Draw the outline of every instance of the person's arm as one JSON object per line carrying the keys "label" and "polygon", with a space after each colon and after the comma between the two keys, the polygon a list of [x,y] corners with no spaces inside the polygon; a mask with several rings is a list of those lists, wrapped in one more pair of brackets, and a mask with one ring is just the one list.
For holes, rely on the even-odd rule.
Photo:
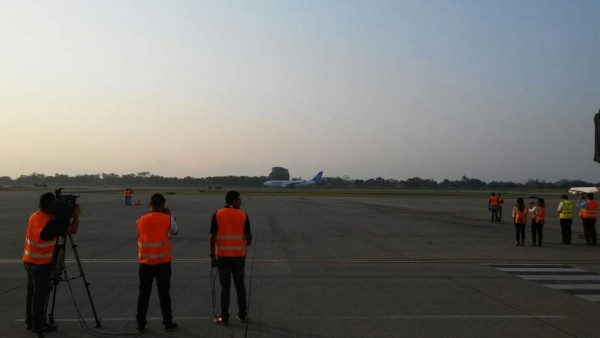
{"label": "person's arm", "polygon": [[563,202],[561,201],[558,206],[557,211],[559,214],[563,209]]}
{"label": "person's arm", "polygon": [[512,214],[512,218],[515,219],[516,215],[516,207],[513,207]]}
{"label": "person's arm", "polygon": [[580,201],[576,202],[576,206],[580,208],[586,208],[587,210],[588,206],[587,201],[585,200],[578,200]]}
{"label": "person's arm", "polygon": [[170,234],[173,235],[177,235],[179,230],[178,225],[175,218],[172,216],[170,216],[171,221],[170,230]]}
{"label": "person's arm", "polygon": [[216,213],[214,213],[211,220],[211,224],[209,240],[210,244],[210,257],[214,257],[216,253],[216,238],[218,230],[218,227],[216,219]]}
{"label": "person's arm", "polygon": [[248,246],[250,246],[252,242],[252,235],[251,231],[249,218],[247,214],[246,215],[246,222],[244,228],[244,235],[247,247]]}

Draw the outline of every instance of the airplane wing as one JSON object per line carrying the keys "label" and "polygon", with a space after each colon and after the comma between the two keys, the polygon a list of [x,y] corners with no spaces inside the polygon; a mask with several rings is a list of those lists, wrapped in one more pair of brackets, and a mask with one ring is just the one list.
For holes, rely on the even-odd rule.
{"label": "airplane wing", "polygon": [[596,187],[574,187],[570,189],[569,190],[568,192],[572,194],[589,193],[596,193],[600,192],[600,188]]}

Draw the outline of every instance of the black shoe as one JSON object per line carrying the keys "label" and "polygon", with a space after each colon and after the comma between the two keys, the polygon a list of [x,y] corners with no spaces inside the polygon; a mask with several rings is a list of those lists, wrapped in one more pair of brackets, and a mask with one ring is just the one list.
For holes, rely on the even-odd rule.
{"label": "black shoe", "polygon": [[520,246],[520,242],[516,242],[516,246]]}
{"label": "black shoe", "polygon": [[217,317],[219,318],[214,318],[213,322],[216,324],[221,325],[227,325],[228,323],[228,319],[226,319],[222,317]]}
{"label": "black shoe", "polygon": [[138,323],[136,327],[136,331],[141,333],[142,332],[146,331],[145,330],[145,324],[140,324]]}
{"label": "black shoe", "polygon": [[172,323],[165,324],[164,328],[166,332],[167,331],[172,331],[178,326],[177,323],[171,322]]}
{"label": "black shoe", "polygon": [[40,328],[32,328],[31,331],[35,333],[49,332],[53,332],[57,331],[57,327],[56,326],[51,324],[45,323],[40,330]]}
{"label": "black shoe", "polygon": [[28,330],[32,330],[32,323],[30,322],[26,322],[26,329]]}
{"label": "black shoe", "polygon": [[244,315],[238,314],[236,317],[237,321],[241,323],[246,323],[248,319],[247,316],[247,314],[242,314]]}

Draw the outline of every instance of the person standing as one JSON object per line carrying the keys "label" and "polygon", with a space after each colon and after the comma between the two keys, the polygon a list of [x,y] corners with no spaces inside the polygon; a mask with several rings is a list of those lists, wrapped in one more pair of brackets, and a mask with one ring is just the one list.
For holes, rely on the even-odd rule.
{"label": "person standing", "polygon": [[559,215],[560,226],[561,226],[562,239],[561,244],[571,245],[571,227],[573,219],[573,211],[574,207],[572,202],[569,200],[567,195],[563,194],[561,197],[561,202],[559,203],[557,211]]}
{"label": "person standing", "polygon": [[221,303],[221,315],[213,320],[215,324],[228,325],[229,319],[230,289],[232,276],[237,295],[238,309],[237,321],[242,322],[247,322],[246,289],[244,283],[244,275],[246,255],[246,247],[251,245],[252,239],[249,217],[245,212],[240,209],[241,201],[239,191],[229,191],[226,195],[226,205],[214,213],[212,217],[209,241],[210,247],[211,267],[218,268],[218,272],[221,289],[220,299]]}
{"label": "person standing", "polygon": [[536,204],[533,204],[533,208],[529,210],[532,215],[531,220],[532,218],[532,246],[542,246],[543,231],[543,226],[545,222],[545,217],[546,211],[545,206],[545,202],[543,198],[538,198]]}
{"label": "person standing", "polygon": [[176,328],[177,324],[172,321],[172,314],[170,292],[170,286],[172,251],[172,236],[177,235],[179,228],[169,209],[165,207],[166,200],[162,194],[157,193],[152,196],[149,204],[151,212],[142,216],[137,220],[139,275],[139,292],[136,317],[137,323],[136,330],[143,333],[147,324],[147,314],[153,281],[156,280],[161,310],[163,318],[162,323],[166,331],[170,331]]}
{"label": "person standing", "polygon": [[58,218],[52,215],[52,209],[56,199],[54,194],[48,192],[40,196],[39,209],[30,216],[27,228],[24,249],[22,258],[27,275],[26,320],[27,328],[40,335],[44,332],[56,331],[57,327],[46,322],[46,304],[51,288],[51,271],[53,264],[53,256],[58,236],[78,233],[80,209],[79,205],[75,205],[71,222],[69,223],[71,216]]}
{"label": "person standing", "polygon": [[598,203],[594,199],[594,193],[588,193],[584,199],[583,195],[576,204],[580,209],[579,215],[581,216],[584,229],[585,239],[587,245],[597,245],[596,232],[596,227],[595,227],[597,215]]}
{"label": "person standing", "polygon": [[129,203],[129,188],[126,188],[124,192],[125,203],[126,207]]}
{"label": "person standing", "polygon": [[515,227],[516,233],[516,246],[524,246],[525,233],[527,210],[525,207],[523,198],[519,197],[515,206],[513,207],[512,216]]}
{"label": "person standing", "polygon": [[497,198],[498,196],[498,221],[501,221],[502,217],[502,214],[504,201],[502,196],[501,193],[498,193]]}
{"label": "person standing", "polygon": [[499,221],[498,210],[499,203],[498,202],[498,198],[493,191],[488,199],[488,209],[491,213],[491,220],[492,222]]}

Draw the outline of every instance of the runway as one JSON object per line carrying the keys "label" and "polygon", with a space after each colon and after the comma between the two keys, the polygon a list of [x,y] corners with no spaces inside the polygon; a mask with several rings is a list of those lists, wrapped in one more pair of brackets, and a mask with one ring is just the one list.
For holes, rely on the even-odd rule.
{"label": "runway", "polygon": [[[249,215],[255,242],[249,247],[246,268],[246,287],[251,287],[248,325],[235,323],[223,328],[212,323],[208,235],[212,213],[224,205],[224,194],[166,195],[167,201],[180,226],[180,234],[173,240],[174,254],[171,296],[177,331],[168,333],[163,331],[156,290],[151,297],[148,329],[144,337],[515,337],[529,336],[562,337],[597,337],[600,312],[599,286],[600,248],[587,246],[575,234],[582,228],[579,220],[573,221],[574,245],[560,245],[560,231],[554,210],[559,201],[547,200],[548,211],[543,247],[516,247],[510,213],[514,199],[507,199],[502,223],[490,223],[485,199],[470,198],[381,196],[309,196],[286,192],[284,196],[255,195],[242,191],[243,208]],[[66,283],[59,284],[55,317],[59,330],[46,337],[91,337],[108,335],[91,332],[80,323],[73,299],[88,325],[100,333],[135,335],[135,314],[138,289],[135,221],[148,208],[123,205],[121,194],[97,191],[82,192],[79,201],[83,212],[79,234],[73,236],[103,328],[93,328],[94,321],[81,279],[72,280],[73,298]],[[0,240],[0,337],[34,337],[24,325],[25,275],[21,259],[27,217],[36,209],[39,192],[0,191],[0,227],[3,235]],[[67,272],[74,277],[78,270],[69,246],[67,252]],[[153,191],[135,195],[145,204]],[[238,309],[232,294],[232,315]],[[526,244],[530,236],[530,226],[526,230]]]}

